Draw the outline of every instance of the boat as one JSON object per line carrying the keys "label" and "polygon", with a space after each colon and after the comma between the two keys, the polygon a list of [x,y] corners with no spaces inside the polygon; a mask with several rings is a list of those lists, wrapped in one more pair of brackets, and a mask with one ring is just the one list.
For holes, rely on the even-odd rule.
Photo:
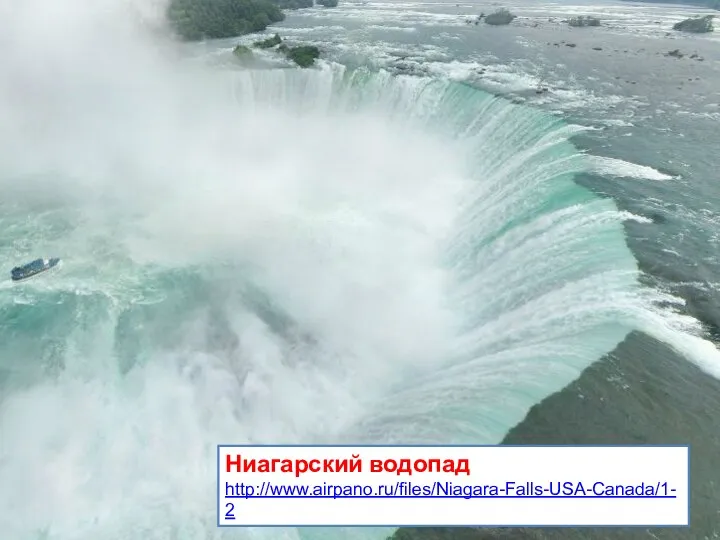
{"label": "boat", "polygon": [[20,281],[51,269],[59,264],[61,258],[39,258],[24,265],[13,268],[11,272],[11,277],[13,281]]}

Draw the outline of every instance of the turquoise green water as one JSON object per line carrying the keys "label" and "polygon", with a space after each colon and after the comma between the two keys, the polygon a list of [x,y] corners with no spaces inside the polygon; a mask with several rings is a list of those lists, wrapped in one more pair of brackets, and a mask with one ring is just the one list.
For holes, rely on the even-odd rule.
{"label": "turquoise green water", "polygon": [[[220,535],[213,523],[214,446],[219,442],[496,442],[539,399],[570,381],[580,370],[616,344],[634,324],[625,306],[643,307],[637,289],[634,261],[624,244],[620,217],[610,201],[598,200],[572,182],[573,174],[584,169],[584,158],[566,141],[569,132],[562,122],[461,85],[337,69],[219,73],[206,84],[229,89],[227,101],[197,102],[196,121],[215,123],[218,108],[227,114],[213,139],[187,132],[169,135],[175,151],[171,171],[200,169],[205,162],[208,171],[195,183],[182,176],[153,178],[156,140],[118,120],[113,126],[134,141],[121,156],[143,174],[149,196],[89,177],[77,182],[56,169],[43,194],[28,177],[14,199],[3,203],[3,260],[20,260],[46,252],[65,258],[58,272],[0,289],[3,321],[0,360],[3,398],[0,421],[3,437],[0,485],[24,487],[0,491],[0,526],[15,538],[36,538],[44,529],[50,538],[214,538]],[[272,159],[253,155],[270,139],[276,143]],[[284,536],[316,537],[319,531],[283,532]],[[94,133],[95,151],[104,149],[106,135]],[[42,503],[27,497],[41,488],[48,496]],[[225,536],[278,535],[247,530]],[[236,130],[235,121],[253,124],[251,131]],[[68,127],[68,136],[90,141]],[[92,184],[92,197],[77,186]],[[150,112],[153,102],[138,105]]]}

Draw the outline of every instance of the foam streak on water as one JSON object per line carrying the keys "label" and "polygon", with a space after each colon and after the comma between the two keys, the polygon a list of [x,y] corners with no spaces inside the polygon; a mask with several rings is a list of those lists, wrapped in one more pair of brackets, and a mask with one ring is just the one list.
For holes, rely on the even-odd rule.
{"label": "foam streak on water", "polygon": [[[537,400],[559,389],[636,327],[692,350],[704,343],[683,333],[695,327],[652,306],[660,299],[638,287],[636,265],[624,243],[621,215],[610,201],[595,198],[572,182],[573,174],[590,166],[566,140],[572,130],[557,120],[455,83],[346,70],[334,65],[315,70],[222,71],[181,62],[167,42],[138,30],[138,14],[121,2],[67,2],[50,27],[35,16],[55,3],[27,0],[0,19],[0,141],[4,150],[0,158],[0,257],[7,262],[47,254],[63,256],[64,268],[50,278],[0,288],[0,529],[7,538],[69,540],[264,538],[322,538],[328,531],[218,530],[215,525],[215,445],[219,443],[366,442],[497,442]],[[360,530],[342,532],[344,538],[383,538],[384,531]]]}

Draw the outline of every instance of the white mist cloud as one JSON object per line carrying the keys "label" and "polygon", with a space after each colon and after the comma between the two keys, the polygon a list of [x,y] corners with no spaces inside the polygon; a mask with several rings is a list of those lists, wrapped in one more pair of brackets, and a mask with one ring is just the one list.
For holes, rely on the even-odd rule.
{"label": "white mist cloud", "polygon": [[[15,389],[1,405],[0,486],[30,485],[20,498],[12,489],[0,489],[0,529],[22,536],[46,527],[58,539],[165,537],[174,511],[168,501],[182,499],[187,529],[202,538],[213,476],[199,464],[219,441],[332,441],[360,416],[374,397],[419,363],[439,361],[447,348],[452,321],[442,303],[445,276],[439,267],[437,250],[452,221],[461,173],[458,156],[446,146],[401,121],[387,119],[390,110],[331,106],[339,78],[332,70],[261,73],[226,72],[185,61],[162,27],[162,5],[114,0],[25,1],[0,3],[0,186],[9,200],[54,202],[75,227],[51,240],[34,230],[38,218],[29,209],[25,226],[34,250],[48,249],[64,257],[66,265],[47,286],[103,292],[63,315],[74,321],[63,375],[27,390]],[[145,294],[141,264],[197,268],[240,344],[239,353],[196,350],[207,321],[195,312],[157,310],[157,317],[175,317],[187,332],[167,350],[141,350],[146,363],[121,376],[117,370],[115,323],[121,310],[142,310],[130,302]],[[316,345],[302,346],[272,332],[240,298],[243,280],[252,278]],[[29,493],[42,488],[53,500],[38,519]],[[214,266],[220,263],[234,264],[231,277],[215,281]],[[184,297],[183,281],[168,281],[172,298]],[[163,449],[182,441],[186,450],[169,456]],[[98,459],[100,450],[111,453],[113,466]],[[55,457],[39,467],[36,459],[48,451]],[[139,290],[122,289],[136,278]],[[108,313],[88,314],[101,305]]]}
{"label": "white mist cloud", "polygon": [[270,288],[281,294],[294,316],[305,317],[312,331],[359,344],[376,352],[426,354],[429,328],[443,328],[447,322],[439,304],[443,277],[436,267],[436,246],[452,220],[457,179],[456,157],[439,143],[370,112],[348,113],[328,108],[328,102],[289,98],[260,106],[253,94],[273,93],[272,84],[283,86],[288,96],[314,80],[319,93],[332,84],[332,73],[286,73],[259,87],[242,89],[248,75],[224,75],[211,68],[181,63],[169,41],[141,24],[141,17],[161,13],[161,5],[138,12],[141,3],[116,0],[47,2],[28,0],[5,18],[0,29],[9,42],[0,53],[0,115],[6,120],[0,128],[0,143],[10,150],[0,162],[7,178],[24,173],[54,175],[50,188],[45,176],[42,189],[86,200],[87,215],[104,216],[98,201],[114,200],[113,219],[127,222],[125,241],[141,256],[196,263],[206,260],[242,260],[260,267]]}

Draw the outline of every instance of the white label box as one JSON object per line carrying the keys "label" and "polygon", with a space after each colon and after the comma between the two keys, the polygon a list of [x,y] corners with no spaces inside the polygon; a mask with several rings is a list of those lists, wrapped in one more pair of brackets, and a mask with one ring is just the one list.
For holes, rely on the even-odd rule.
{"label": "white label box", "polygon": [[689,446],[268,446],[218,446],[218,526],[262,527],[357,526],[397,527],[412,526],[503,526],[532,527],[563,526],[689,526]]}

